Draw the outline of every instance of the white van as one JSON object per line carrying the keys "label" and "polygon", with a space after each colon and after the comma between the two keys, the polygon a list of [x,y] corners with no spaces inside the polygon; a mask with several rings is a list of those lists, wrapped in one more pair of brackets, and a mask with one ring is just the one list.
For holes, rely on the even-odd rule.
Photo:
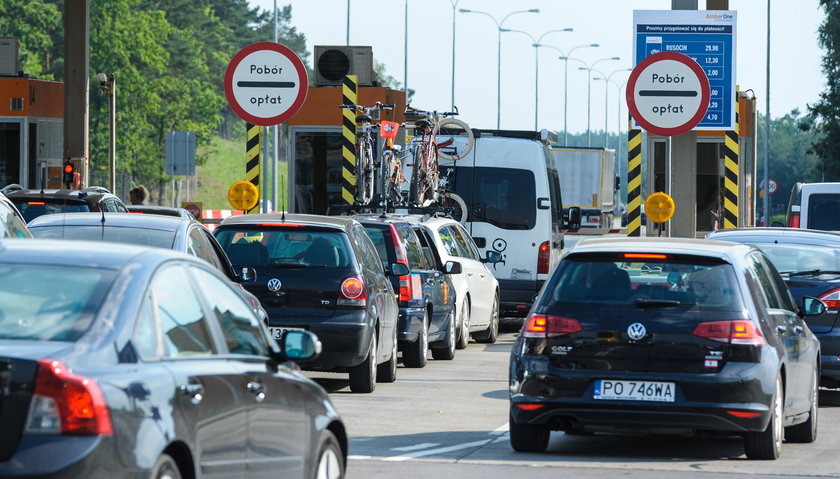
{"label": "white van", "polygon": [[796,183],[792,189],[787,212],[787,227],[802,228],[822,230],[840,231],[840,183]]}
{"label": "white van", "polygon": [[[500,315],[502,319],[523,318],[528,312],[537,293],[559,260],[563,247],[563,211],[558,173],[549,146],[553,139],[548,132],[481,130],[474,129],[475,143],[467,156],[456,161],[440,160],[441,188],[455,192],[466,204],[464,224],[480,249],[481,257],[485,257],[487,251],[497,251],[503,255],[502,261],[489,266],[500,284]],[[466,141],[465,136],[454,136],[454,143],[443,150],[463,148]],[[439,133],[437,143],[444,143],[448,137]]]}

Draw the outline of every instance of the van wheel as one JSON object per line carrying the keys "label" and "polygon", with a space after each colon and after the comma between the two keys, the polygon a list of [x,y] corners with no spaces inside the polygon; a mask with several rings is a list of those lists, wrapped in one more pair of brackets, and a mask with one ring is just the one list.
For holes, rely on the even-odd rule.
{"label": "van wheel", "polygon": [[424,315],[420,331],[419,330],[417,340],[407,345],[403,353],[403,362],[405,367],[414,368],[422,368],[427,364],[428,352],[428,329],[427,325],[428,315],[428,310]]}
{"label": "van wheel", "polygon": [[478,343],[487,343],[492,344],[496,342],[498,338],[499,322],[499,298],[497,292],[494,300],[492,313],[491,314],[491,321],[487,330],[476,335],[475,338]]}
{"label": "van wheel", "polygon": [[165,453],[160,456],[152,470],[151,479],[181,479],[181,475],[177,465],[173,458]]}
{"label": "van wheel", "polygon": [[469,343],[470,331],[470,314],[471,310],[469,301],[465,299],[464,305],[461,309],[457,336],[456,347],[458,349],[466,349]]}
{"label": "van wheel", "polygon": [[764,431],[753,431],[745,433],[744,438],[744,448],[748,459],[769,460],[774,460],[778,458],[781,452],[783,433],[783,429],[782,425],[784,410],[784,394],[782,384],[781,377],[777,377],[775,390],[771,404],[771,417],[769,423]]}
{"label": "van wheel", "polygon": [[377,346],[376,337],[376,333],[374,332],[371,339],[370,348],[367,358],[362,363],[351,368],[349,372],[349,381],[351,391],[355,393],[372,393],[375,389],[377,372],[376,357]]}
{"label": "van wheel", "polygon": [[811,404],[808,418],[805,422],[785,428],[784,436],[788,442],[797,443],[813,443],[817,437],[818,414],[819,381],[818,372],[818,368],[814,368],[811,396]]}
{"label": "van wheel", "polygon": [[436,360],[450,360],[454,359],[456,346],[455,341],[456,332],[455,327],[455,319],[454,315],[451,311],[448,323],[448,330],[442,346],[436,346],[432,348],[432,357]]}

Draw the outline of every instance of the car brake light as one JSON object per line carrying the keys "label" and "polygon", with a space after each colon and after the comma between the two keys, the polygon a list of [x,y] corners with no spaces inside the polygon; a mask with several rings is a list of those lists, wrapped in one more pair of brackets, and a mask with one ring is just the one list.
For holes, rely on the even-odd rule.
{"label": "car brake light", "polygon": [[31,201],[26,203],[29,205],[35,205],[40,206],[45,205],[45,202]]}
{"label": "car brake light", "polygon": [[520,409],[530,411],[539,409],[545,406],[542,404],[516,404],[516,406]]}
{"label": "car brake light", "polygon": [[667,255],[663,254],[659,254],[637,253],[626,253],[623,255],[625,259],[667,259]]}
{"label": "car brake light", "polygon": [[790,219],[789,226],[789,227],[794,228],[800,228],[800,215],[798,214],[792,214]]}
{"label": "car brake light", "polygon": [[538,251],[537,266],[537,274],[547,274],[549,271],[550,249],[550,245],[549,241],[545,241],[541,243]]}
{"label": "car brake light", "polygon": [[543,338],[570,334],[582,331],[582,327],[578,320],[571,318],[557,316],[538,314],[532,314],[527,320],[525,328],[523,333],[523,337],[538,338]]}
{"label": "car brake light", "polygon": [[343,281],[341,285],[339,299],[338,297],[336,305],[347,306],[366,307],[366,297],[365,284],[363,278],[360,276],[351,276]]}
{"label": "car brake light", "polygon": [[731,415],[740,418],[753,418],[758,416],[762,413],[751,411],[745,411],[727,410],[726,412]]}
{"label": "car brake light", "polygon": [[106,401],[102,392],[95,380],[71,372],[62,361],[50,359],[38,360],[39,365],[26,428],[29,433],[58,433],[68,435],[113,435],[112,424]]}
{"label": "car brake light", "polygon": [[[419,280],[417,283],[411,275],[399,276],[399,301],[404,302],[412,301],[415,294],[420,292],[414,290],[420,286]],[[396,258],[396,262],[403,264],[408,268],[407,255],[404,246],[401,241],[397,231],[394,225],[390,223],[389,227]]]}
{"label": "car brake light", "polygon": [[692,332],[693,335],[704,338],[720,342],[738,345],[753,345],[757,346],[767,344],[760,331],[752,321],[746,320],[733,320],[731,321],[720,321],[699,323]]}
{"label": "car brake light", "polygon": [[840,306],[840,289],[835,289],[819,297],[820,300],[825,304],[827,309],[838,309]]}
{"label": "car brake light", "polygon": [[308,226],[303,224],[285,223],[256,223],[255,226],[264,227],[301,227]]}

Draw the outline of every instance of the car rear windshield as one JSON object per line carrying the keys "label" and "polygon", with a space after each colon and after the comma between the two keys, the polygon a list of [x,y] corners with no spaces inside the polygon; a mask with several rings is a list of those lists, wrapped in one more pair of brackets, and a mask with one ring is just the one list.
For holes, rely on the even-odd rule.
{"label": "car rear windshield", "polygon": [[50,214],[84,212],[90,212],[88,204],[82,201],[74,200],[59,200],[52,198],[43,198],[41,199],[13,199],[13,201],[25,220],[28,222],[41,215]]}
{"label": "car rear windshield", "polygon": [[628,307],[675,307],[689,309],[724,311],[741,311],[743,307],[733,267],[718,260],[703,257],[659,255],[651,258],[637,257],[628,258],[621,254],[582,254],[570,256],[563,260],[547,286],[543,301],[555,304],[590,304],[597,307],[624,309]]}
{"label": "car rear windshield", "polygon": [[298,227],[282,228],[222,228],[215,230],[216,237],[228,256],[232,264],[259,267],[310,267],[343,268],[351,265],[351,254],[346,234],[340,231],[322,229],[310,230]]}
{"label": "car rear windshield", "polygon": [[75,341],[88,329],[116,275],[115,271],[95,268],[65,267],[24,264],[0,264],[0,309],[0,339],[40,340],[45,341]]}
{"label": "car rear windshield", "polygon": [[78,240],[101,241],[130,244],[170,249],[174,246],[175,231],[141,228],[127,227],[101,226],[55,225],[30,228],[32,235],[37,238],[52,239],[67,239]]}
{"label": "car rear windshield", "polygon": [[748,239],[749,243],[759,247],[770,259],[779,272],[783,274],[818,270],[825,271],[840,271],[840,250],[829,246],[805,244],[781,244],[774,242],[762,242]]}
{"label": "car rear windshield", "polygon": [[811,194],[808,200],[808,224],[806,228],[822,230],[840,230],[840,195],[836,194]]}
{"label": "car rear windshield", "polygon": [[536,224],[536,209],[535,177],[533,172],[528,169],[484,167],[465,167],[457,166],[453,174],[449,168],[444,171],[449,189],[453,189],[467,204],[468,214],[467,221],[486,222],[503,229],[514,230],[532,230]]}

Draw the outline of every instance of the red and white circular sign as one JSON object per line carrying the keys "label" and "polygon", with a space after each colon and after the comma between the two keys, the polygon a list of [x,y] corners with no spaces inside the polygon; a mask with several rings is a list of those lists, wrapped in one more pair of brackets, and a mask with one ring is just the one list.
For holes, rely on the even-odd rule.
{"label": "red and white circular sign", "polygon": [[231,107],[238,116],[246,121],[259,126],[270,126],[282,123],[296,114],[302,106],[308,91],[308,81],[305,66],[298,56],[288,47],[272,42],[258,42],[245,47],[234,56],[227,67],[224,82],[225,94]]}
{"label": "red and white circular sign", "polygon": [[684,54],[673,52],[660,52],[647,57],[634,68],[628,80],[626,95],[628,108],[632,116],[641,127],[650,133],[663,136],[675,136],[690,131],[702,120],[709,106],[710,88],[708,79],[703,69],[695,60]]}

